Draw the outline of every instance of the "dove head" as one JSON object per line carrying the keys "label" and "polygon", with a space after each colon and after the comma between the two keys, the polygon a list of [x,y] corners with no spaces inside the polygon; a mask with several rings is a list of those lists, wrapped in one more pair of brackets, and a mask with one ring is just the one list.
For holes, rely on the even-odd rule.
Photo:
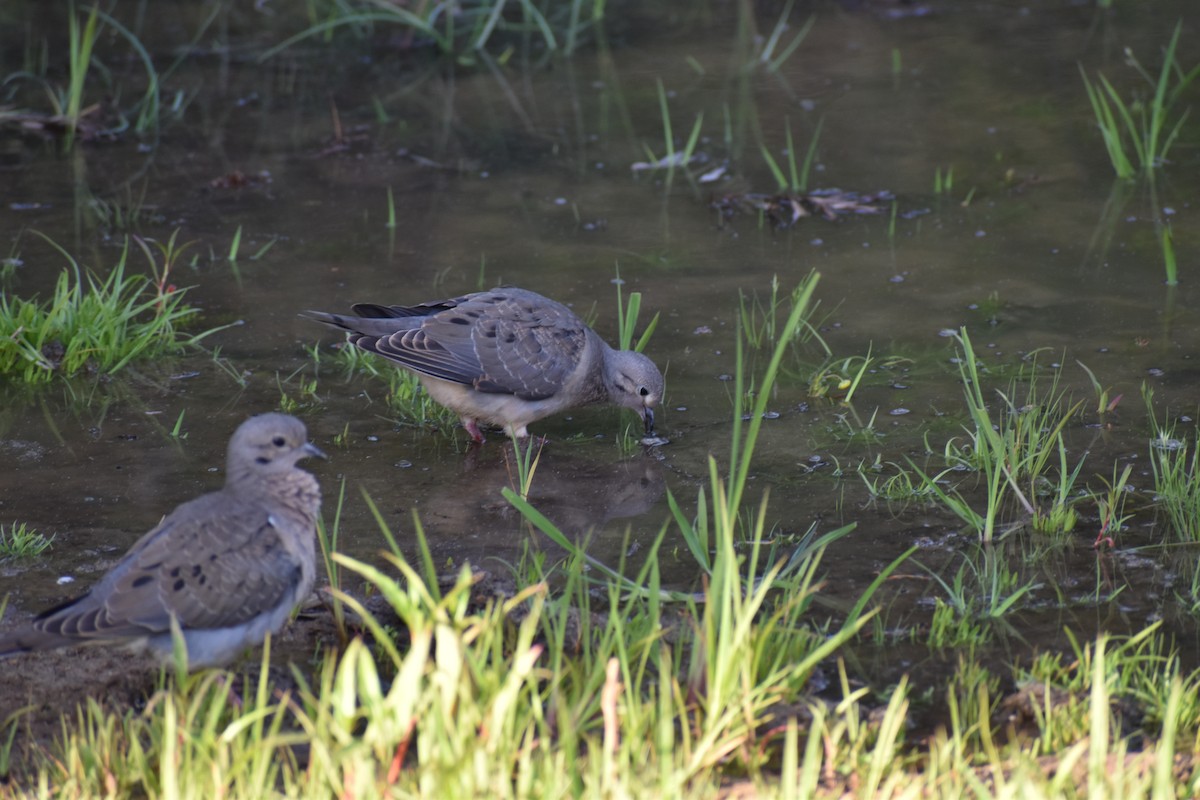
{"label": "dove head", "polygon": [[635,351],[622,350],[611,352],[608,366],[609,392],[613,403],[633,409],[642,417],[646,435],[652,435],[654,430],[654,417],[653,408],[661,401],[664,390],[664,379],[656,365],[647,356]]}
{"label": "dove head", "polygon": [[310,456],[325,457],[323,452],[308,442],[306,428],[300,420],[292,416],[278,413],[270,413],[252,417],[241,424],[230,441],[227,458],[227,480],[240,479],[249,474],[267,475],[291,470],[299,460]]}

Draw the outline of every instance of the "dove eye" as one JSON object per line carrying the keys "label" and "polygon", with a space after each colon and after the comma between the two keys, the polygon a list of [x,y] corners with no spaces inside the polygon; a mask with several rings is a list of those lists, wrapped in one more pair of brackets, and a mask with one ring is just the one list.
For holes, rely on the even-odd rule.
{"label": "dove eye", "polygon": [[279,436],[275,436],[272,440],[272,444],[276,447],[283,447],[286,443],[285,437]]}
{"label": "dove eye", "polygon": [[639,392],[640,396],[644,397],[650,394],[649,389],[643,386],[639,388]]}

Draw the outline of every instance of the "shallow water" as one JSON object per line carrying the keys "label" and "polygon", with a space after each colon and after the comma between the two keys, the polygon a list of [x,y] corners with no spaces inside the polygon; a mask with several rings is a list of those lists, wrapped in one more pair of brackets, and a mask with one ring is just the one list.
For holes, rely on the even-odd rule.
{"label": "shallow water", "polygon": [[[850,436],[854,413],[808,394],[806,370],[791,367],[773,395],[751,485],[770,489],[770,520],[782,536],[858,523],[825,557],[830,601],[852,603],[881,569],[915,543],[921,563],[949,577],[975,545],[956,518],[932,506],[891,507],[871,500],[853,468],[861,462],[925,462],[925,436],[937,450],[965,421],[954,339],[939,334],[965,325],[1001,390],[1025,354],[1041,349],[1040,370],[1095,406],[1083,361],[1122,402],[1110,428],[1087,411],[1067,428],[1072,463],[1088,452],[1083,480],[1098,491],[1116,463],[1133,463],[1139,510],[1112,553],[1091,549],[1099,526],[1094,504],[1085,504],[1073,545],[1050,548],[1028,531],[1009,538],[1002,551],[1023,578],[1038,580],[996,652],[1065,646],[1062,628],[1127,630],[1165,616],[1187,652],[1197,647],[1189,590],[1195,550],[1135,551],[1166,536],[1148,505],[1147,423],[1138,388],[1151,385],[1160,416],[1196,413],[1196,214],[1198,121],[1189,120],[1152,194],[1144,185],[1115,185],[1076,65],[1133,86],[1122,50],[1128,45],[1152,71],[1187,1],[1101,11],[1086,3],[800,3],[790,30],[817,14],[811,34],[776,74],[754,59],[782,6],[756,8],[757,39],[738,20],[738,5],[685,3],[612,10],[607,37],[567,62],[516,46],[508,61],[459,66],[379,31],[367,40],[307,41],[260,65],[257,54],[303,24],[284,10],[229,3],[164,85],[184,108],[154,139],[125,134],[62,154],[56,142],[1,129],[0,223],[23,263],[4,291],[23,296],[46,292],[65,261],[29,230],[44,232],[90,268],[116,262],[124,235],[105,225],[95,202],[141,210],[134,233],[197,242],[174,275],[211,324],[245,321],[207,340],[247,383],[243,388],[206,353],[145,365],[99,383],[83,378],[31,390],[6,386],[0,426],[0,522],[20,521],[57,538],[47,559],[0,563],[0,591],[13,593],[9,617],[21,617],[85,585],[176,503],[219,485],[226,439],[245,415],[274,409],[313,370],[305,347],[337,339],[296,316],[302,308],[345,309],[353,302],[412,303],[511,282],[593,313],[602,336],[616,337],[615,271],[661,321],[647,349],[669,378],[658,426],[669,446],[624,454],[615,443],[633,417],[590,408],[534,426],[550,438],[534,480],[534,502],[608,564],[644,553],[667,519],[666,488],[689,507],[706,480],[710,453],[723,462],[729,446],[739,293],[767,302],[776,276],[784,292],[817,269],[821,333],[836,356],[902,356],[910,362],[870,374],[853,400],[858,420],[876,419],[871,443]],[[393,425],[380,385],[325,370],[301,415],[331,461],[315,465],[331,508],[344,478],[343,548],[367,558],[384,544],[360,492],[371,495],[411,556],[415,510],[440,565],[465,561],[503,571],[529,547],[559,554],[498,496],[511,479],[500,435],[469,453],[463,436]],[[821,124],[812,187],[895,194],[897,212],[811,220],[777,231],[747,213],[722,223],[710,200],[729,193],[775,191],[755,133],[782,164],[788,124],[801,151]],[[10,3],[1,30],[6,73],[22,68],[23,42],[47,41],[52,63],[61,63],[66,18],[35,3]],[[887,630],[922,624],[939,586],[911,562],[882,592]],[[666,87],[677,148],[701,113],[700,162],[686,175],[631,171],[631,164],[664,152],[656,81]],[[208,13],[185,3],[135,29],[162,68],[183,50]],[[926,648],[863,651],[864,671],[880,679],[929,655]],[[1171,220],[1183,283],[1165,288],[1155,218]],[[141,72],[116,36],[99,48],[116,82],[137,87]],[[669,538],[665,573],[680,587],[695,584],[684,548]],[[1185,20],[1179,62],[1188,68],[1200,59],[1194,21]],[[237,189],[217,185],[234,171],[260,177]],[[954,168],[951,191],[934,194],[934,174]],[[234,267],[224,257],[240,227],[242,257]],[[701,186],[698,176],[724,163],[725,177]],[[395,199],[397,227],[386,227],[389,187]],[[345,140],[334,148],[334,105]],[[169,435],[181,413],[184,439]]]}

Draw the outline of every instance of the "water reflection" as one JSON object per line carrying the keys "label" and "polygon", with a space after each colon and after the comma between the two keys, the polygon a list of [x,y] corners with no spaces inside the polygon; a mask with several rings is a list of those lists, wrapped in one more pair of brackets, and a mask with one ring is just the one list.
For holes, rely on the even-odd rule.
{"label": "water reflection", "polygon": [[[666,486],[661,466],[652,458],[639,456],[615,462],[603,462],[578,451],[550,444],[544,449],[534,472],[528,501],[576,542],[587,540],[589,554],[614,565],[620,560],[628,524],[610,524],[647,515],[663,496]],[[502,488],[519,485],[512,446],[506,443],[501,447],[476,448],[464,459],[458,475],[442,480],[420,501],[420,518],[439,550],[459,559],[501,558],[515,562],[528,540],[538,547],[558,551],[542,534],[522,522],[519,514],[499,495]],[[643,541],[655,535],[662,518],[633,523],[633,540]]]}

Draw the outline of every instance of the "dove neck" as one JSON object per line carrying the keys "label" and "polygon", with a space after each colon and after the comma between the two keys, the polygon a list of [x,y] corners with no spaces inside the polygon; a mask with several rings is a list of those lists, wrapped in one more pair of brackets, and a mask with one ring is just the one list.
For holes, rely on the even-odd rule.
{"label": "dove neck", "polygon": [[254,498],[269,497],[314,522],[318,514],[321,503],[319,484],[312,474],[304,470],[294,467],[286,470],[256,471],[251,469],[231,470],[228,474],[226,488],[236,495]]}

